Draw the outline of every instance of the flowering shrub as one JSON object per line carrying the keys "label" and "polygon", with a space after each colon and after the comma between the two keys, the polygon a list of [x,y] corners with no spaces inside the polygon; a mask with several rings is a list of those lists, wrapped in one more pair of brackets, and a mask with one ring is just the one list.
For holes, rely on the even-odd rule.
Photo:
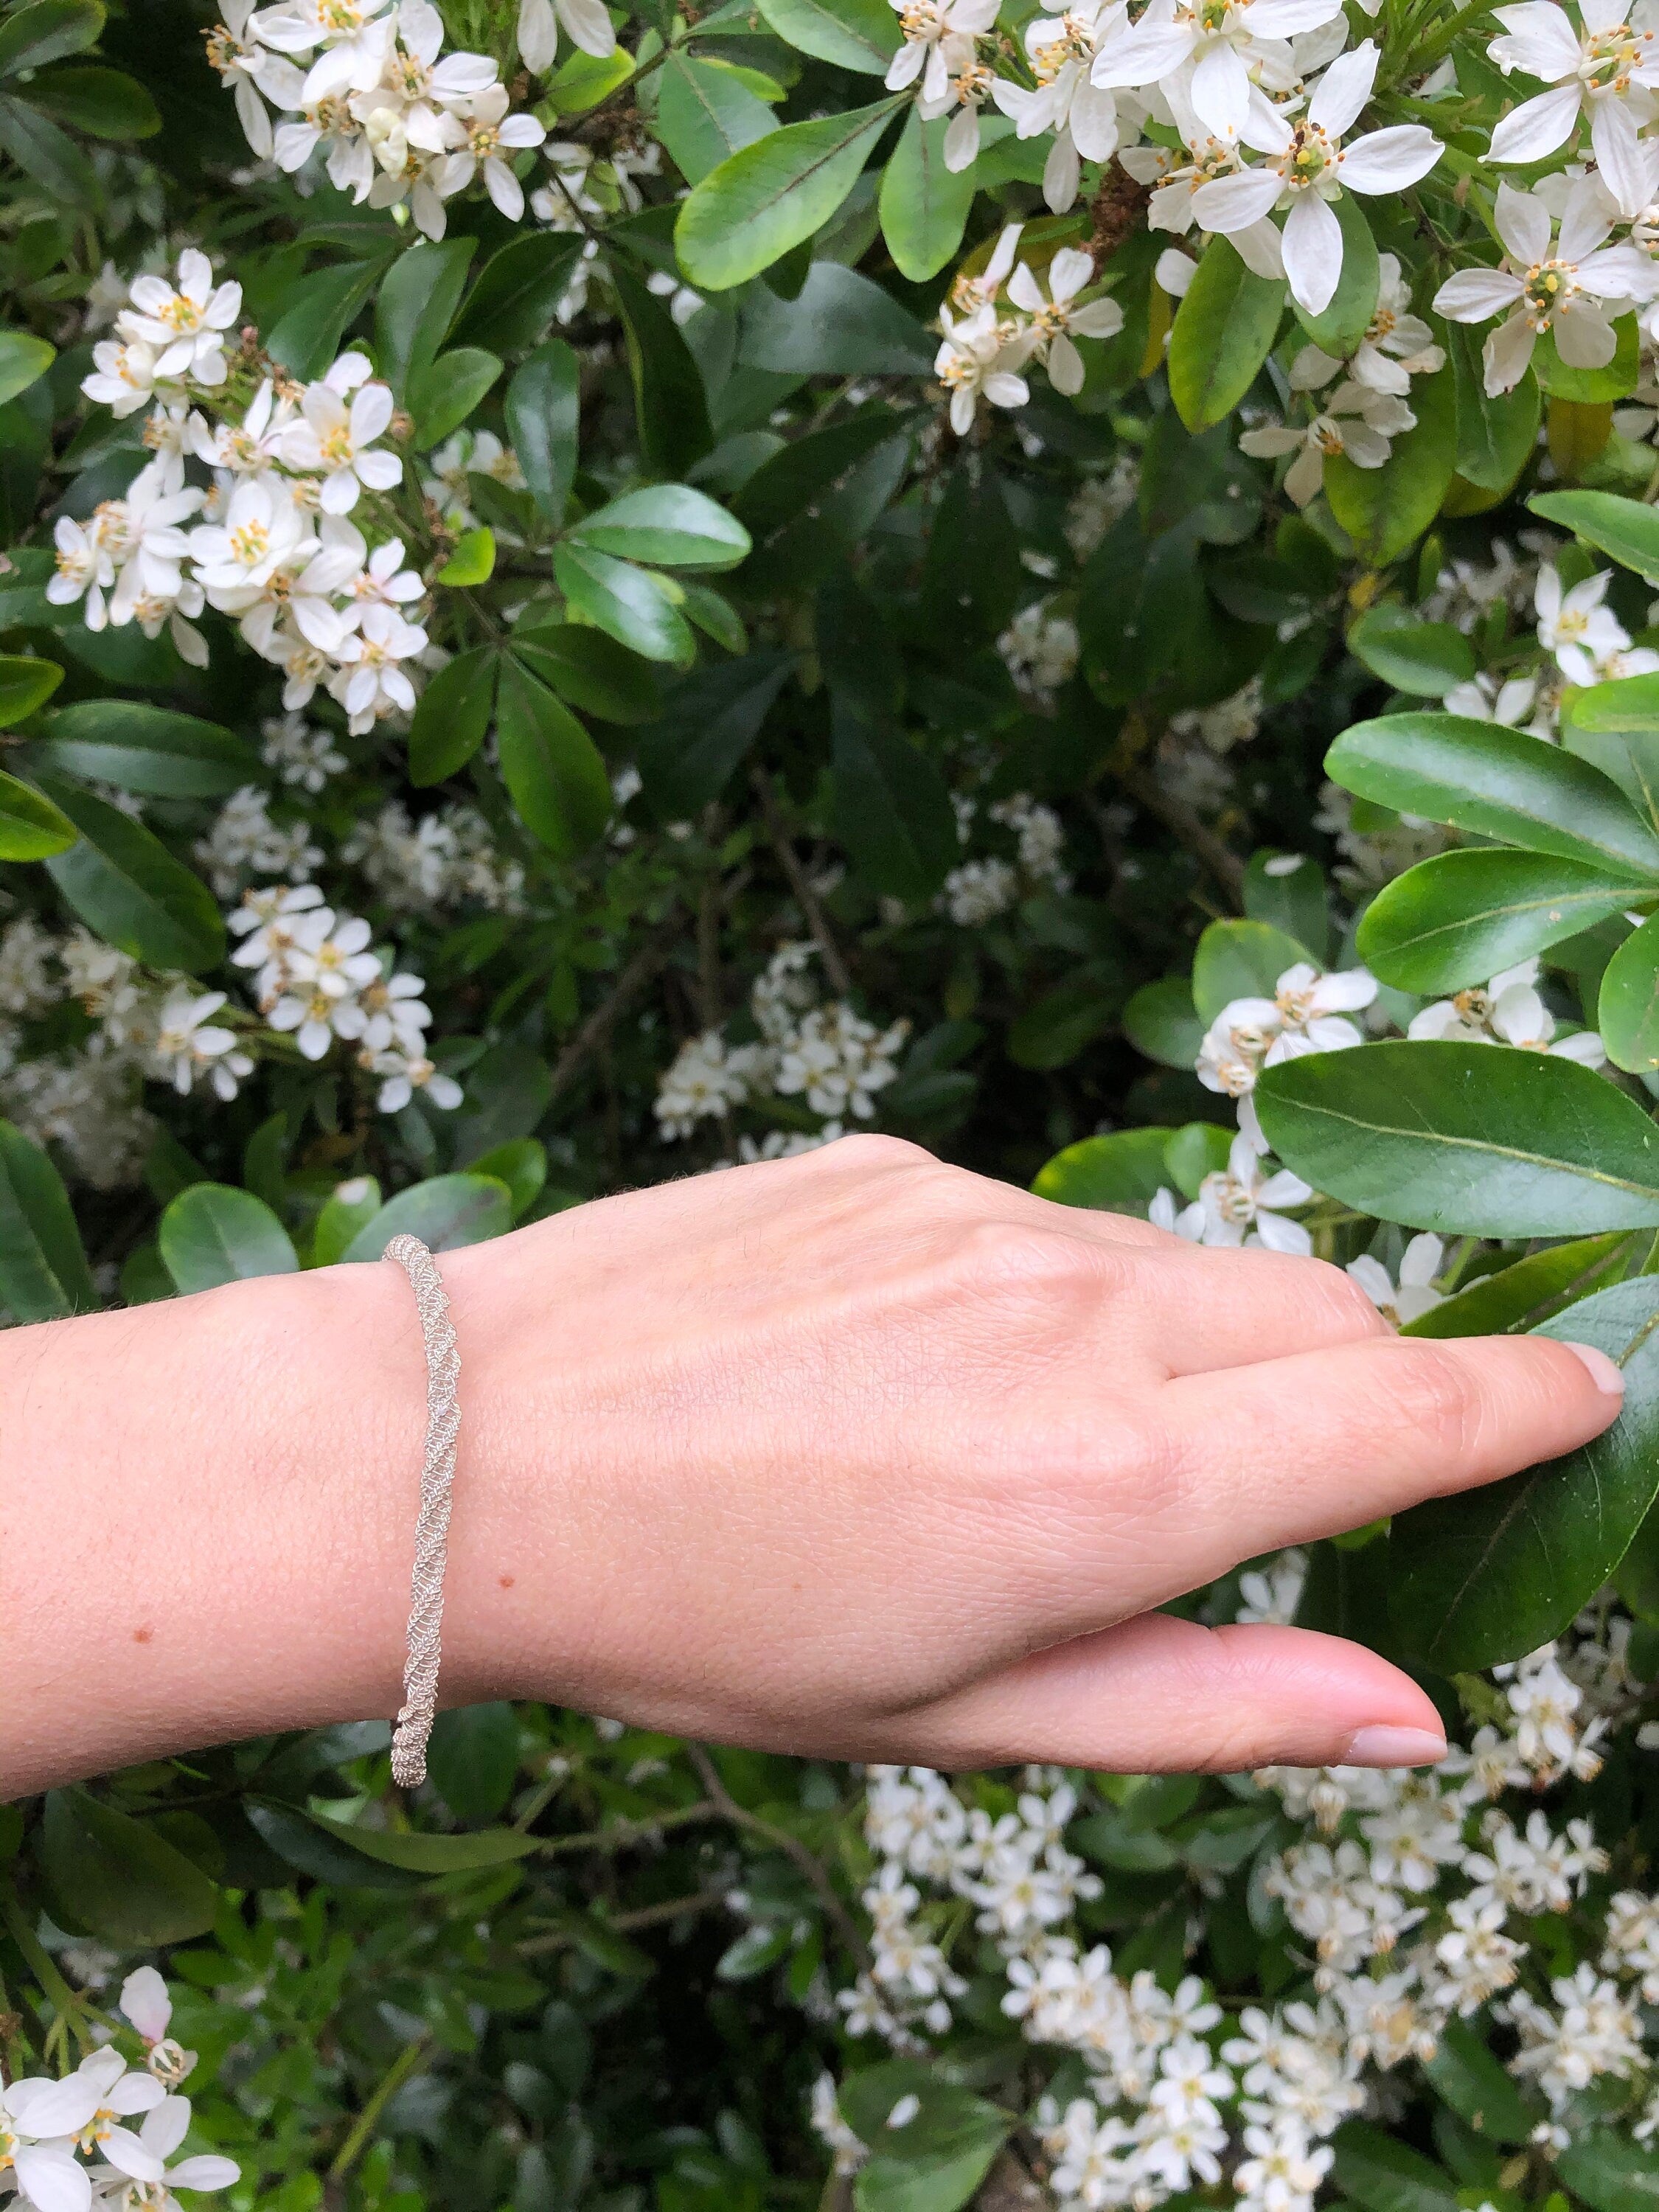
{"label": "flowering shrub", "polygon": [[154,1765],[0,1812],[0,2191],[40,2212],[189,2204],[478,2212],[1244,2206],[1251,2212],[1640,2212],[1659,2188],[1659,1802],[1652,1780],[1659,1672],[1659,1187],[1650,1127],[1659,1083],[1659,25],[1608,0],[1121,0],[1042,15],[1020,0],[26,0],[0,8],[0,1307],[16,1323],[379,1253],[400,1228],[453,1248],[617,1186],[887,1127],[1067,1203],[1136,1212],[1188,1239],[1324,1257],[1414,1334],[1541,1328],[1603,1346],[1627,1372],[1620,1423],[1567,1462],[1249,1568],[1178,1602],[1202,1620],[1292,1620],[1360,1638],[1412,1667],[1440,1702],[1455,1749],[1433,1775],[1283,1771],[1217,1778],[851,1771],[707,1750],[529,1705],[443,1715],[422,1792],[393,1792],[380,1721]]}

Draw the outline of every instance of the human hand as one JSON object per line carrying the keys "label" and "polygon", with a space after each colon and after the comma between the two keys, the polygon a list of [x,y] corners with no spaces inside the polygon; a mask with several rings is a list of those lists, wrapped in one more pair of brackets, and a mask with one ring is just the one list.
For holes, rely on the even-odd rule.
{"label": "human hand", "polygon": [[1434,1705],[1380,1656],[1334,1638],[1269,1626],[1210,1629],[1148,1610],[1264,1551],[1328,1534],[1571,1449],[1617,1415],[1621,1379],[1604,1354],[1537,1337],[1413,1341],[1395,1335],[1354,1283],[1330,1266],[1263,1251],[1201,1250],[1130,1218],[1060,1207],[884,1138],[854,1138],[807,1155],[611,1198],[443,1260],[463,1349],[465,1422],[450,1607],[462,1651],[447,1694],[544,1696],[664,1730],[811,1754],[977,1767],[1031,1759],[1126,1771],[1430,1760],[1443,1747]]}

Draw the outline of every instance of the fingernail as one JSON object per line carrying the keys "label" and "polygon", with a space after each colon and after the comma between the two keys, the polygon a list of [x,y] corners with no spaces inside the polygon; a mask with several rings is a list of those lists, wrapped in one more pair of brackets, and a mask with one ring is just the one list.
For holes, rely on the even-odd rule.
{"label": "fingernail", "polygon": [[1448,1746],[1443,1736],[1425,1729],[1388,1725],[1370,1725],[1358,1730],[1348,1745],[1342,1763],[1374,1767],[1415,1766],[1437,1763],[1445,1756]]}
{"label": "fingernail", "polygon": [[1578,1358],[1600,1390],[1608,1395],[1622,1396],[1625,1390],[1625,1378],[1622,1371],[1612,1358],[1595,1346],[1577,1341],[1563,1340],[1565,1348]]}

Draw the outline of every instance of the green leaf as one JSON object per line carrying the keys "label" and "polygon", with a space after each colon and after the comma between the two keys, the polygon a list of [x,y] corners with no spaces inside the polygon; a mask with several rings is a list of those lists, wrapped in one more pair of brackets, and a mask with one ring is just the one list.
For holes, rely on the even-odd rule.
{"label": "green leaf", "polygon": [[1542,401],[1536,380],[1529,372],[1512,392],[1494,396],[1486,392],[1480,337],[1467,325],[1449,324],[1443,326],[1455,378],[1457,472],[1468,483],[1494,494],[1509,490],[1535,449]]}
{"label": "green leaf", "polygon": [[896,95],[862,107],[786,126],[732,155],[697,184],[682,206],[675,232],[677,253],[689,280],[701,290],[721,290],[745,283],[824,226],[849,193],[903,96]]}
{"label": "green leaf", "polygon": [[1440,2026],[1433,2056],[1420,2062],[1424,2073],[1440,2097],[1486,2141],[1508,2147],[1528,2142],[1537,2118],[1522,2100],[1513,2076],[1470,2023],[1455,2016]]}
{"label": "green leaf", "polygon": [[96,42],[104,29],[105,10],[99,0],[31,0],[33,3],[12,11],[0,26],[0,78],[11,77],[25,70],[37,70],[54,61],[84,50]]}
{"label": "green leaf", "polygon": [[99,1303],[72,1207],[61,1178],[48,1156],[9,1121],[0,1120],[0,1303],[21,1323],[46,1321],[95,1310]]}
{"label": "green leaf", "polygon": [[1264,1133],[1282,1163],[1324,1193],[1377,1218],[1443,1232],[1496,1237],[1562,1236],[1659,1224],[1659,1130],[1633,1102],[1581,1064],[1544,1054],[1478,1043],[1389,1042],[1300,1059],[1263,1072],[1255,1094]]}
{"label": "green leaf", "polygon": [[529,1856],[542,1848],[543,1838],[513,1829],[488,1829],[464,1833],[447,1833],[361,1827],[313,1811],[305,1817],[325,1834],[379,1864],[429,1877],[469,1872],[509,1864]]}
{"label": "green leaf", "polygon": [[1011,1024],[1005,1043],[1009,1059],[1018,1066],[1047,1071],[1065,1066],[1114,1025],[1122,1002],[1121,972],[1115,963],[1090,962],[1079,968],[1023,1009]]}
{"label": "green leaf", "polygon": [[1445,853],[1419,864],[1388,884],[1364,915],[1356,939],[1359,957],[1385,984],[1426,996],[1480,982],[1628,906],[1632,894],[1629,882],[1601,868],[1548,854],[1482,849]]}
{"label": "green leaf", "polygon": [[251,1191],[222,1183],[196,1182],[173,1199],[162,1215],[157,1234],[161,1259],[179,1292],[187,1294],[242,1279],[298,1272],[299,1260],[287,1232],[273,1210]]}
{"label": "green leaf", "polygon": [[258,755],[228,728],[156,706],[125,699],[107,697],[79,702],[54,714],[30,750],[30,760],[42,770],[93,780],[139,794],[171,798],[222,798],[258,777],[262,770]]}
{"label": "green leaf", "polygon": [[1350,650],[1367,668],[1398,690],[1441,698],[1455,684],[1470,680],[1476,673],[1476,658],[1468,639],[1452,624],[1423,622],[1397,604],[1386,603],[1369,608],[1351,627],[1346,641]]}
{"label": "green leaf", "polygon": [[148,829],[107,803],[74,785],[53,781],[47,794],[80,833],[77,843],[45,862],[66,903],[104,941],[153,967],[196,972],[218,964],[225,957],[225,929],[219,908],[206,884],[179,862]]}
{"label": "green leaf", "polygon": [[99,66],[58,69],[30,82],[26,95],[31,105],[82,134],[117,141],[134,141],[155,136],[161,129],[161,116],[150,93],[138,80],[123,71]]}
{"label": "green leaf", "polygon": [[562,524],[577,465],[580,428],[580,362],[567,341],[550,338],[520,366],[508,386],[505,404],[508,437],[538,511],[556,525]]}
{"label": "green leaf", "polygon": [[1561,743],[1567,750],[1593,764],[1616,782],[1646,818],[1659,827],[1659,677],[1640,676],[1609,681],[1583,690],[1569,690],[1559,718]]}
{"label": "green leaf", "polygon": [[804,284],[792,300],[783,301],[765,286],[757,286],[744,301],[738,353],[743,365],[784,374],[921,374],[931,369],[936,343],[910,313],[872,280],[834,261],[815,260]]}
{"label": "green leaf", "polygon": [[434,1723],[428,1753],[428,1776],[438,1793],[458,1819],[470,1823],[497,1820],[510,1802],[517,1772],[519,1730],[516,1712],[511,1703],[498,1701],[441,1711]]}
{"label": "green leaf", "polygon": [[1602,975],[1596,1019],[1609,1056],[1616,1066],[1646,1077],[1659,1070],[1659,915],[1650,918],[1618,947]]}
{"label": "green leaf", "polygon": [[1060,1204],[1133,1214],[1143,1218],[1156,1192],[1171,1182],[1165,1148],[1177,1132],[1167,1127],[1146,1127],[1092,1136],[1065,1148],[1045,1164],[1030,1185],[1035,1194]]}
{"label": "green leaf", "polygon": [[507,1185],[515,1220],[521,1218],[536,1201],[547,1181],[548,1164],[546,1147],[534,1137],[525,1135],[507,1139],[467,1162],[468,1171],[491,1176]]}
{"label": "green leaf", "polygon": [[566,542],[555,551],[555,578],[572,611],[647,659],[666,662],[689,662],[695,651],[695,638],[660,579],[629,563],[599,551]]}
{"label": "green leaf", "polygon": [[1653,2212],[1659,2203],[1659,2150],[1636,2143],[1628,2135],[1609,2127],[1583,2126],[1574,2130],[1566,2147],[1557,2155],[1556,2166],[1564,2185],[1596,2212]]}
{"label": "green leaf", "polygon": [[1261,921],[1229,920],[1210,923],[1201,936],[1194,956],[1191,987],[1197,1018],[1207,1028],[1228,1004],[1242,997],[1274,998],[1278,977],[1290,968],[1310,960],[1306,947],[1281,930]]}
{"label": "green leaf", "polygon": [[495,536],[490,528],[481,526],[465,532],[457,543],[454,550],[438,574],[436,581],[454,587],[476,587],[488,582],[494,574],[496,550]]}
{"label": "green leaf", "polygon": [[896,16],[884,0],[757,0],[762,18],[777,35],[799,51],[859,74],[884,76],[902,37]]}
{"label": "green leaf", "polygon": [[780,127],[769,105],[752,91],[738,71],[722,60],[671,50],[660,74],[655,123],[656,133],[689,184],[695,185],[731,155]]}
{"label": "green leaf", "polygon": [[1612,360],[1602,368],[1579,369],[1562,361],[1553,331],[1541,333],[1535,345],[1531,365],[1534,376],[1546,393],[1581,405],[1604,404],[1627,396],[1636,390],[1640,372],[1640,333],[1637,317],[1628,314],[1615,321],[1616,348]]}
{"label": "green leaf", "polygon": [[919,106],[912,105],[897,145],[885,167],[879,191],[878,208],[882,236],[901,275],[913,283],[925,283],[950,262],[959,251],[976,188],[972,167],[953,173],[945,167],[944,145],[950,122],[943,116],[924,122]]}
{"label": "green leaf", "polygon": [[1604,492],[1577,489],[1535,495],[1527,502],[1530,510],[1544,520],[1571,531],[1580,539],[1651,581],[1659,580],[1659,513],[1644,502]]}
{"label": "green leaf", "polygon": [[419,1875],[378,1863],[336,1839],[329,1830],[296,1808],[244,1798],[242,1811],[259,1838],[278,1858],[307,1875],[337,1888],[411,1892],[419,1887]]}
{"label": "green leaf", "polygon": [[55,692],[63,681],[64,671],[54,664],[32,656],[0,656],[0,726],[9,730],[30,718]]}
{"label": "green leaf", "polygon": [[1192,1071],[1202,1044],[1205,1030],[1194,1006],[1190,981],[1185,976],[1171,976],[1142,986],[1130,997],[1122,1012],[1121,1026],[1130,1042],[1146,1057],[1164,1066]]}
{"label": "green leaf", "polygon": [[[854,2181],[853,2200],[858,2212],[958,2212],[978,2188],[1012,2126],[1011,2116],[914,2061],[896,2060],[848,2075],[838,2087],[838,2100],[848,2123],[871,2147],[872,2154]],[[914,2114],[897,2129],[887,2124],[904,2099],[915,2099]]]}
{"label": "green leaf", "polygon": [[534,836],[556,857],[566,858],[593,843],[602,834],[614,806],[610,781],[603,761],[585,729],[562,702],[510,654],[501,662],[496,712],[500,768],[518,817]]}
{"label": "green leaf", "polygon": [[301,380],[312,380],[324,374],[338,356],[344,333],[374,292],[386,266],[384,258],[328,267],[311,273],[298,289],[299,295],[276,324],[264,342],[272,359]]}
{"label": "green leaf", "polygon": [[708,496],[684,485],[667,484],[643,488],[626,494],[585,518],[570,531],[568,541],[623,558],[666,567],[722,569],[738,566],[751,550],[750,537],[741,523]]}
{"label": "green leaf", "polygon": [[45,340],[27,332],[13,331],[0,331],[0,404],[4,404],[33,385],[52,366],[57,357],[56,349]]}
{"label": "green leaf", "polygon": [[1385,567],[1407,551],[1433,520],[1451,483],[1456,460],[1455,398],[1452,370],[1444,367],[1435,374],[1413,379],[1411,402],[1417,425],[1394,441],[1389,459],[1378,469],[1361,469],[1342,453],[1327,459],[1323,487],[1332,510],[1352,540],[1359,556],[1372,567]]}
{"label": "green leaf", "polygon": [[1478,1279],[1403,1327],[1403,1334],[1436,1338],[1499,1334],[1535,1325],[1571,1297],[1584,1295],[1611,1267],[1615,1257],[1629,1254],[1629,1232],[1614,1231],[1552,1246]]}
{"label": "green leaf", "polygon": [[1194,434],[1224,420],[1247,394],[1272,349],[1284,307],[1285,285],[1255,276],[1226,238],[1212,236],[1174,318],[1167,357],[1170,394],[1183,425]]}
{"label": "green leaf", "polygon": [[833,701],[831,766],[836,833],[865,884],[878,894],[916,902],[932,896],[960,855],[961,845],[948,787],[937,764],[891,726],[859,713],[839,697]]}
{"label": "green leaf", "polygon": [[188,1942],[212,1928],[218,1907],[218,1891],[206,1875],[150,1825],[118,1811],[78,1787],[50,1791],[46,1798],[40,1835],[40,1863],[67,1923],[127,1950]]}
{"label": "green leaf", "polygon": [[72,846],[78,834],[74,823],[43,793],[9,774],[0,770],[0,861],[31,861],[46,859]]}
{"label": "green leaf", "polygon": [[1370,2212],[1462,2212],[1453,2179],[1407,2144],[1368,2124],[1351,2121],[1341,2127],[1335,2138],[1332,2180],[1339,2191]]}
{"label": "green leaf", "polygon": [[[1348,191],[1332,204],[1343,234],[1342,264],[1336,292],[1325,309],[1315,315],[1291,301],[1297,322],[1316,344],[1330,356],[1346,357],[1364,337],[1376,312],[1380,284],[1379,256],[1363,203]],[[1419,380],[1413,386],[1413,406],[1424,386]]]}
{"label": "green leaf", "polygon": [[793,664],[789,654],[760,653],[688,674],[669,692],[661,718],[638,729],[635,740],[636,757],[646,794],[661,820],[689,818],[721,792],[752,745]]}
{"label": "green leaf", "polygon": [[535,230],[512,240],[484,264],[455,322],[452,334],[458,344],[480,347],[503,357],[518,354],[539,343],[548,332],[569,282],[581,244],[580,233]]}
{"label": "green leaf", "polygon": [[93,210],[100,204],[101,194],[95,172],[84,153],[57,125],[21,100],[9,94],[0,95],[0,149],[9,155],[53,198],[76,210]]}
{"label": "green leaf", "polygon": [[313,1237],[311,1263],[317,1267],[331,1266],[343,1260],[354,1239],[380,1211],[382,1200],[380,1184],[372,1175],[354,1177],[337,1185],[319,1211]]}
{"label": "green leaf", "polygon": [[440,783],[465,766],[483,744],[495,712],[500,656],[495,647],[477,647],[453,660],[434,678],[419,699],[410,727],[409,772],[411,782],[421,787]]}
{"label": "green leaf", "polygon": [[539,623],[515,630],[512,641],[514,652],[527,668],[574,707],[602,720],[628,726],[652,721],[663,712],[664,695],[657,671],[601,631],[575,623]]}
{"label": "green leaf", "polygon": [[453,1174],[434,1177],[412,1186],[394,1197],[360,1230],[341,1256],[348,1262],[379,1261],[393,1236],[415,1234],[434,1252],[461,1249],[508,1233],[512,1226],[511,1196],[505,1184],[491,1177],[473,1174]]}
{"label": "green leaf", "polygon": [[1389,1541],[1390,1615],[1408,1650],[1443,1674],[1477,1670],[1520,1656],[1559,1635],[1616,1568],[1659,1490],[1659,1277],[1639,1276],[1576,1303],[1532,1333],[1601,1348],[1624,1370],[1626,1393],[1613,1425],[1571,1454],[1474,1491],[1436,1500],[1394,1518]]}
{"label": "green leaf", "polygon": [[1429,711],[1413,711],[1359,724],[1341,733],[1326,756],[1327,772],[1342,787],[1380,805],[1540,852],[1594,864],[1639,882],[1659,881],[1659,834],[1638,816],[1617,786],[1591,765],[1518,731]]}
{"label": "green leaf", "polygon": [[635,73],[635,59],[624,46],[618,46],[607,57],[597,57],[578,50],[568,54],[547,85],[547,100],[559,116],[583,113],[601,103]]}
{"label": "green leaf", "polygon": [[1279,853],[1270,848],[1260,848],[1252,855],[1244,872],[1243,903],[1247,917],[1279,928],[1295,941],[1306,946],[1317,965],[1324,965],[1330,949],[1332,933],[1329,897],[1323,870],[1308,854]]}
{"label": "green leaf", "polygon": [[714,445],[706,385],[685,337],[665,304],[619,257],[611,265],[611,283],[623,320],[641,455],[646,467],[664,477],[681,477]]}
{"label": "green leaf", "polygon": [[416,422],[415,447],[422,453],[438,445],[465,422],[505,372],[501,357],[481,348],[453,348],[431,362],[413,366],[408,377],[408,404]]}
{"label": "green leaf", "polygon": [[[411,380],[434,363],[456,314],[477,242],[474,237],[450,237],[439,243],[422,239],[399,254],[387,270],[376,295],[375,337],[377,368],[401,405],[408,399],[418,422],[420,411],[410,397]],[[464,349],[470,353],[482,349],[475,335]]]}

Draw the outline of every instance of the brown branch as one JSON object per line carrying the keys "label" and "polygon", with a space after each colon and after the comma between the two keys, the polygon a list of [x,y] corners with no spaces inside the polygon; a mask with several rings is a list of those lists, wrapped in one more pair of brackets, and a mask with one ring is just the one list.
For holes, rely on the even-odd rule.
{"label": "brown branch", "polygon": [[605,1043],[621,1015],[667,963],[684,931],[684,917],[676,910],[661,922],[620,972],[611,993],[589,1015],[556,1058],[552,1069],[552,1096],[556,1097],[566,1088],[584,1063]]}
{"label": "brown branch", "polygon": [[[1218,884],[1235,911],[1243,911],[1245,865],[1218,834],[1203,823],[1195,811],[1161,787],[1154,776],[1138,763],[1120,756],[1109,763],[1109,770],[1135,804],[1154,816],[1191,852]],[[1098,810],[1099,800],[1091,798],[1091,805]]]}
{"label": "brown branch", "polygon": [[1109,258],[1139,227],[1151,200],[1151,188],[1134,180],[1120,166],[1109,166],[1090,204],[1091,233],[1087,248],[1093,258],[1097,276]]}
{"label": "brown branch", "polygon": [[539,1855],[556,1856],[581,1851],[608,1852],[627,1849],[683,1826],[723,1817],[722,1809],[712,1802],[702,1802],[690,1807],[681,1808],[641,1820],[621,1820],[604,1829],[539,1839]]}
{"label": "brown branch", "polygon": [[819,902],[791,841],[767,772],[757,765],[752,771],[751,779],[773,848],[822,956],[826,975],[834,988],[842,998],[850,995],[853,987],[851,975]]}
{"label": "brown branch", "polygon": [[781,1851],[806,1879],[823,1906],[825,1915],[862,1972],[871,1972],[874,1962],[862,1936],[836,1890],[820,1858],[799,1839],[740,1805],[731,1796],[705,1747],[689,1741],[686,1749],[708,1791],[711,1803],[725,1819]]}
{"label": "brown branch", "polygon": [[[605,1918],[599,1924],[605,1933],[629,1934],[706,1911],[725,1904],[728,1893],[726,1889],[710,1889]],[[519,1957],[546,1954],[580,1942],[580,1930],[567,1929],[523,1942],[514,1947]]]}

